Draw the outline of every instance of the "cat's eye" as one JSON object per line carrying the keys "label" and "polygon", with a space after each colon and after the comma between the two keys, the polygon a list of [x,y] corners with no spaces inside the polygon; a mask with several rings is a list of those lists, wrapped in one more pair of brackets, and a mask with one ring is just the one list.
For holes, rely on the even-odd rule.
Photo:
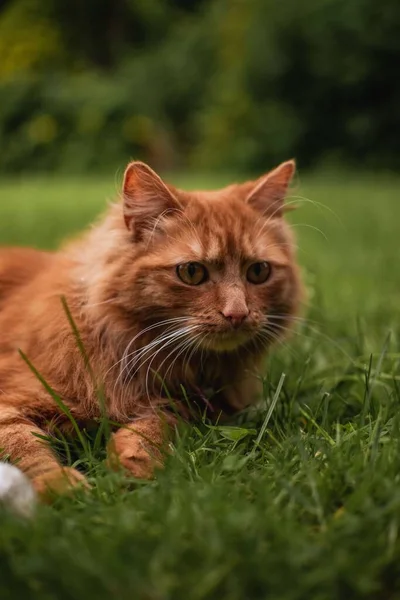
{"label": "cat's eye", "polygon": [[271,274],[271,267],[269,263],[265,261],[260,262],[256,262],[249,266],[246,276],[248,281],[254,284],[261,284],[267,281]]}
{"label": "cat's eye", "polygon": [[176,271],[179,278],[185,283],[189,285],[198,285],[205,282],[208,278],[208,272],[204,265],[200,263],[196,262],[187,262],[189,263],[184,263],[177,266]]}

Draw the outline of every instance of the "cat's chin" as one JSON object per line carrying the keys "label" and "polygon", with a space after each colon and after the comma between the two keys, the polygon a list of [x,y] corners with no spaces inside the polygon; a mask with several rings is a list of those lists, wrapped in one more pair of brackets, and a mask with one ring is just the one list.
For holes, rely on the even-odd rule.
{"label": "cat's chin", "polygon": [[247,332],[234,331],[236,332],[226,332],[219,334],[215,334],[205,338],[201,345],[201,346],[210,351],[219,352],[233,352],[250,341],[253,336],[252,336]]}

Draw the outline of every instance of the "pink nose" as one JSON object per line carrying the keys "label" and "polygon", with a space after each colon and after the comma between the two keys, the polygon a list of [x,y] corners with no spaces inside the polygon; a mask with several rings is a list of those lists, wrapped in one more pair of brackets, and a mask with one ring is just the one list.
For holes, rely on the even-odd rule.
{"label": "pink nose", "polygon": [[229,321],[234,328],[238,328],[246,318],[248,316],[249,312],[248,310],[236,311],[229,310],[225,312],[222,312],[223,316]]}

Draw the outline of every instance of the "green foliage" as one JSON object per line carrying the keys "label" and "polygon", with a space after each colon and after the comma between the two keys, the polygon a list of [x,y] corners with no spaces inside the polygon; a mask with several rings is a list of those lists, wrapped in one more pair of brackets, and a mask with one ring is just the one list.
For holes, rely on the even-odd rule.
{"label": "green foliage", "polygon": [[[159,53],[152,50],[120,63],[115,72],[107,74],[97,70],[78,71],[69,73],[55,72],[36,73],[5,80],[0,86],[0,140],[3,150],[0,160],[0,170],[8,172],[27,170],[65,170],[77,172],[98,171],[106,166],[123,164],[132,156],[139,156],[153,163],[166,167],[174,165],[183,151],[193,139],[188,124],[191,112],[198,106],[202,91],[201,70],[206,71],[207,55],[206,35],[195,27],[190,37],[182,30],[166,43],[164,50],[166,54],[161,62]],[[186,56],[194,53],[200,47],[199,57],[195,69]]]}
{"label": "green foliage", "polygon": [[241,166],[262,169],[264,165],[296,154],[304,164],[309,165],[321,160],[341,161],[398,168],[397,137],[399,118],[395,108],[400,100],[400,83],[395,74],[400,54],[400,39],[396,32],[400,24],[400,5],[396,2],[385,3],[384,11],[372,0],[306,0],[299,2],[292,0],[280,3],[262,0],[247,2],[224,2],[221,12],[222,31],[218,63],[208,104],[202,115],[199,151],[205,156],[213,149],[213,159]]}
{"label": "green foliage", "polygon": [[296,155],[303,165],[342,162],[395,169],[399,166],[398,144],[400,85],[397,70],[400,54],[400,6],[397,0],[388,0],[383,8],[372,0],[289,0],[279,3],[268,0],[201,0],[164,2],[133,0],[64,3],[51,0],[8,0],[0,11],[0,136],[2,148],[0,171],[43,170],[98,171],[106,166],[124,163],[129,156],[140,156],[160,167],[183,165],[261,170],[279,160]]}
{"label": "green foliage", "polygon": [[29,73],[50,67],[59,64],[65,57],[60,33],[51,19],[50,3],[33,0],[17,0],[12,2],[3,2],[3,8],[0,12],[0,80],[7,80],[21,73]]}

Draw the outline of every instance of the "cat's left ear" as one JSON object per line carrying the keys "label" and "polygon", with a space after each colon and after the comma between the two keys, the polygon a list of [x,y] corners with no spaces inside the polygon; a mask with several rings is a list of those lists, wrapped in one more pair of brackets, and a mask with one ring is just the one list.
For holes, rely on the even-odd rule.
{"label": "cat's left ear", "polygon": [[125,171],[123,185],[123,213],[126,226],[133,233],[136,240],[140,240],[143,236],[146,230],[153,230],[156,221],[158,217],[171,211],[181,208],[178,200],[173,193],[162,180],[149,166],[142,162],[134,161],[129,164]]}
{"label": "cat's left ear", "polygon": [[290,160],[283,163],[258,180],[248,194],[246,198],[246,203],[256,210],[270,217],[281,217],[284,211],[284,200],[287,194],[289,186],[296,169],[295,160]]}

